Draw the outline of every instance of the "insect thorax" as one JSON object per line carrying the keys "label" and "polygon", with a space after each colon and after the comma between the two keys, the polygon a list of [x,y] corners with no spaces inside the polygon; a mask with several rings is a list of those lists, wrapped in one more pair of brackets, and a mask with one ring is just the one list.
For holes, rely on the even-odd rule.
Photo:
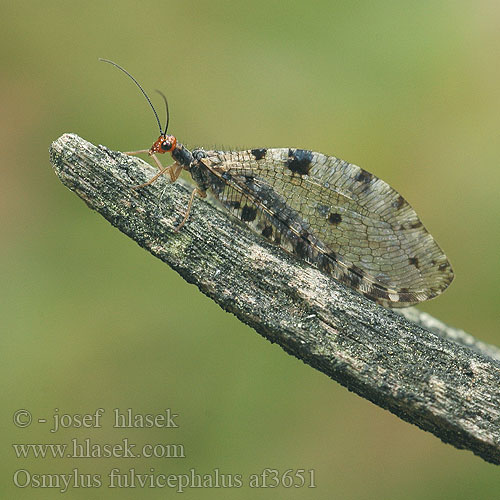
{"label": "insect thorax", "polygon": [[192,157],[193,159],[189,169],[192,178],[197,185],[202,191],[206,191],[211,188],[213,189],[213,184],[212,179],[213,175],[202,161],[202,159],[206,157],[206,152],[202,149],[199,148],[192,151]]}
{"label": "insect thorax", "polygon": [[179,164],[183,166],[183,168],[189,171],[192,163],[193,163],[193,154],[182,144],[178,142],[175,148],[171,153],[174,160]]}

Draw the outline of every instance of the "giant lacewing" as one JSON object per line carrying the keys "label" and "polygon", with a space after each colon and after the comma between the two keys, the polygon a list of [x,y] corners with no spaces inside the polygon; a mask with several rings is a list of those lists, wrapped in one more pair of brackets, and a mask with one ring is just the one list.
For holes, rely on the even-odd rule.
{"label": "giant lacewing", "polygon": [[[146,153],[153,158],[160,171],[148,181],[134,188],[144,188],[166,173],[174,183],[183,170],[189,171],[196,185],[191,196],[184,218],[176,229],[180,229],[186,221],[195,195],[205,197],[208,190],[231,213],[266,239],[385,307],[404,307],[435,297],[444,291],[453,280],[453,271],[445,255],[406,200],[385,182],[362,168],[333,156],[297,148],[259,148],[241,151],[189,150],[172,135],[167,135],[169,119],[168,102],[164,95],[158,91],[164,100],[167,114],[166,126],[162,128],[158,115],[148,96],[136,79],[122,67],[112,61],[101,59],[123,71],[138,86],[153,110],[160,130],[160,135],[149,149],[130,152],[128,154]],[[170,153],[175,162],[165,168],[156,155]]]}

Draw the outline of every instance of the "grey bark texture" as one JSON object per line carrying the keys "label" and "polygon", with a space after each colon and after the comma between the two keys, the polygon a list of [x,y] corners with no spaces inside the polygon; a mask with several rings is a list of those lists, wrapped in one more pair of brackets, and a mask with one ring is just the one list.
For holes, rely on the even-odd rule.
{"label": "grey bark texture", "polygon": [[50,157],[56,173],[64,184],[121,231],[174,269],[188,282],[196,284],[201,291],[273,343],[361,396],[458,448],[467,449],[493,464],[500,464],[500,350],[479,341],[465,332],[452,328],[413,308],[399,313],[381,307],[267,242],[211,203],[196,198],[187,222],[179,233],[173,232],[184,216],[191,190],[181,182],[170,184],[164,176],[146,188],[134,190],[130,187],[144,182],[157,171],[142,160],[88,142],[74,134],[65,134],[51,145]]}

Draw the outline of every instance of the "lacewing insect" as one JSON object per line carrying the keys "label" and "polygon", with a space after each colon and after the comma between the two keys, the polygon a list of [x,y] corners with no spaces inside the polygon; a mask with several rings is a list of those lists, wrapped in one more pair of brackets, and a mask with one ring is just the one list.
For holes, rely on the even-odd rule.
{"label": "lacewing insect", "polygon": [[[165,103],[167,118],[163,129],[151,100],[136,79],[126,70],[112,61],[101,59],[123,71],[136,84],[151,106],[161,134],[150,148],[126,153],[132,155],[145,153],[152,157],[159,170],[149,181],[133,188],[143,188],[153,183],[163,174],[167,174],[174,183],[184,169],[190,173],[196,185],[192,193],[184,218],[176,229],[180,230],[187,220],[195,196],[205,197],[208,190],[231,213],[265,238],[290,253],[311,264],[367,297],[387,307],[405,307],[437,296],[447,288],[453,279],[453,271],[445,255],[406,200],[388,184],[362,168],[332,156],[298,148],[259,148],[241,151],[189,150],[172,135],[167,134],[169,113],[167,98],[158,90]],[[156,155],[169,153],[175,162],[165,168]]]}

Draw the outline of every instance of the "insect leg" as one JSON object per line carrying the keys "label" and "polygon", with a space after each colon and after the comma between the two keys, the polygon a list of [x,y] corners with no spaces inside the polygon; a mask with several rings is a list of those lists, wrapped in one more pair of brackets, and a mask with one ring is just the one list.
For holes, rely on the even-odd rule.
{"label": "insect leg", "polygon": [[163,167],[155,155],[152,155],[158,165],[160,169],[158,173],[153,176],[150,180],[140,185],[133,186],[132,189],[137,189],[142,188],[149,185],[153,183],[162,175],[167,172],[168,172],[172,182],[174,182],[179,176],[182,170],[182,166],[176,163],[173,164],[166,167]]}
{"label": "insect leg", "polygon": [[[182,171],[182,166],[176,162],[168,167],[164,168],[162,164],[158,158],[154,153],[150,153],[150,155],[154,160],[157,166],[162,173],[168,172],[171,182],[175,182],[180,175]],[[155,181],[156,179],[158,177],[155,177]]]}
{"label": "insect leg", "polygon": [[145,153],[149,153],[149,150],[147,149],[145,150],[141,150],[129,152],[124,152],[124,154],[131,155],[135,155]]}
{"label": "insect leg", "polygon": [[186,213],[182,221],[174,230],[174,232],[178,232],[183,226],[187,220],[189,215],[194,198],[197,193],[200,197],[205,198],[206,196],[206,192],[201,190],[200,188],[196,187],[192,192],[187,208]]}

